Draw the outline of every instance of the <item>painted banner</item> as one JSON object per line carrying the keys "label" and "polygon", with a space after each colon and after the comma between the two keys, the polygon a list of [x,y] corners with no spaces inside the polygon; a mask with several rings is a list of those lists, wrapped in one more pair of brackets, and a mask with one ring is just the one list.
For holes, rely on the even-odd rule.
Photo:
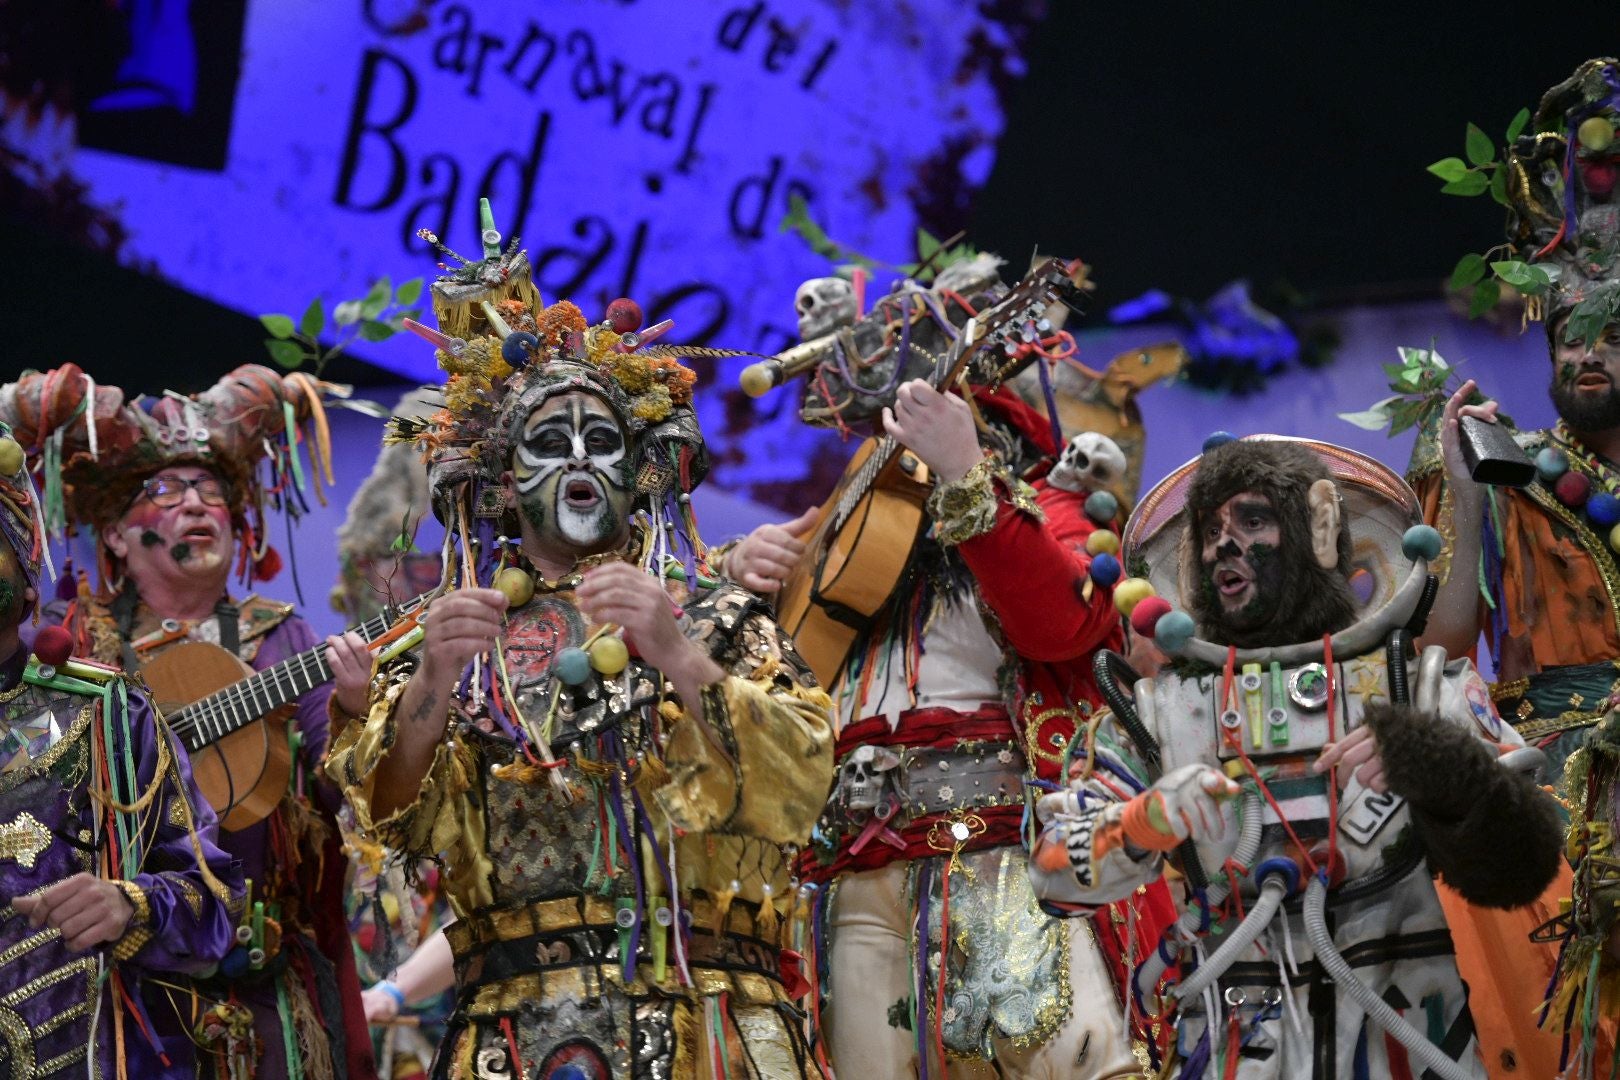
{"label": "painted banner", "polygon": [[[74,183],[120,259],[245,313],[300,312],[313,296],[356,297],[381,273],[399,279],[436,272],[424,228],[460,251],[478,254],[477,198],[490,196],[501,232],[523,238],[545,299],[573,298],[593,320],[616,295],[637,297],[652,320],[674,318],[672,341],[770,353],[795,340],[793,294],[801,280],[829,272],[824,261],[777,228],[794,193],[840,243],[898,264],[911,256],[917,227],[942,235],[958,228],[991,166],[1002,124],[1001,93],[1020,73],[1019,45],[1039,18],[1035,1],[915,0],[902,4],[817,0],[595,0],[460,3],[443,0],[120,0],[62,27],[78,37],[72,92],[53,96],[15,72],[5,80],[4,167],[37,187]],[[773,501],[806,478],[826,446],[795,421],[787,390],[753,404],[733,391],[743,361],[707,365],[699,403],[721,486]],[[436,380],[430,348],[404,336],[357,350],[363,358],[416,380]],[[66,7],[36,0],[0,9],[15,57]]]}

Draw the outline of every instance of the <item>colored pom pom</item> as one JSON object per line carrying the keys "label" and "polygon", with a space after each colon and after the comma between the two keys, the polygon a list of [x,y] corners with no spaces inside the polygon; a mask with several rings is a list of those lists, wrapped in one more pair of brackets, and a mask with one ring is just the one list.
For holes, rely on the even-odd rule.
{"label": "colored pom pom", "polygon": [[1585,507],[1586,514],[1598,528],[1609,528],[1620,523],[1620,499],[1606,492],[1599,492],[1590,496]]}
{"label": "colored pom pom", "polygon": [[1086,550],[1088,554],[1095,555],[1102,554],[1117,555],[1120,547],[1119,537],[1114,531],[1106,529],[1098,529],[1089,535],[1086,541]]}
{"label": "colored pom pom", "polygon": [[1181,611],[1170,611],[1159,619],[1155,628],[1154,641],[1162,651],[1173,655],[1179,653],[1193,637],[1196,630],[1196,626],[1191,616]]}
{"label": "colored pom pom", "polygon": [[1137,604],[1148,597],[1156,595],[1156,591],[1151,583],[1147,579],[1134,577],[1126,579],[1116,586],[1114,592],[1114,602],[1117,610],[1123,615],[1129,618]]}
{"label": "colored pom pom", "polygon": [[233,979],[238,978],[245,974],[248,969],[250,961],[248,951],[245,947],[239,945],[234,947],[225,955],[220,964],[220,971],[225,977]]}
{"label": "colored pom pom", "polygon": [[1122,571],[1121,565],[1115,555],[1104,552],[1094,556],[1090,564],[1089,575],[1092,581],[1099,587],[1106,588],[1114,585],[1120,578]]}
{"label": "colored pom pom", "polygon": [[1544,483],[1551,484],[1568,471],[1569,466],[1567,454],[1553,447],[1545,447],[1536,455],[1535,464],[1539,477]]}
{"label": "colored pom pom", "polygon": [[71,634],[61,626],[52,625],[43,627],[37,633],[34,643],[34,654],[41,664],[53,667],[59,667],[68,661],[72,655],[73,643]]}
{"label": "colored pom pom", "polygon": [[1615,139],[1615,126],[1604,116],[1592,116],[1583,121],[1577,129],[1577,137],[1581,145],[1588,150],[1595,152],[1606,150]]}
{"label": "colored pom pom", "polygon": [[530,574],[519,567],[507,566],[496,575],[492,585],[506,597],[509,609],[520,608],[529,602],[534,592],[534,583]]}
{"label": "colored pom pom", "polygon": [[744,393],[751,398],[758,398],[769,392],[777,385],[768,363],[762,361],[745,367],[739,378],[739,384]]}
{"label": "colored pom pom", "polygon": [[606,310],[606,317],[612,329],[619,334],[629,333],[638,330],[643,322],[643,311],[634,300],[621,297],[610,302]]}
{"label": "colored pom pom", "polygon": [[1565,505],[1574,508],[1583,506],[1590,494],[1591,484],[1588,478],[1581,473],[1570,471],[1559,477],[1554,485],[1555,496]]}
{"label": "colored pom pom", "polygon": [[1171,605],[1163,597],[1153,595],[1142,598],[1134,607],[1129,617],[1133,629],[1142,636],[1151,638],[1155,636],[1156,627],[1161,618],[1171,612]]}
{"label": "colored pom pom", "polygon": [[253,565],[253,576],[256,581],[267,582],[275,578],[280,572],[283,567],[283,560],[275,546],[267,546],[263,555],[257,558]]}
{"label": "colored pom pom", "polygon": [[1113,521],[1118,512],[1119,506],[1117,497],[1108,491],[1098,491],[1091,494],[1085,501],[1084,508],[1086,515],[1093,521],[1099,524],[1106,524]]}
{"label": "colored pom pom", "polygon": [[1402,536],[1402,553],[1410,560],[1421,558],[1432,561],[1439,555],[1442,549],[1442,539],[1437,530],[1425,524],[1411,526]]}
{"label": "colored pom pom", "polygon": [[513,368],[520,368],[529,362],[532,352],[538,348],[539,340],[536,335],[524,332],[514,332],[501,341],[501,358]]}
{"label": "colored pom pom", "polygon": [[23,468],[25,457],[24,451],[18,442],[10,437],[0,438],[0,475],[9,477],[14,476]]}
{"label": "colored pom pom", "polygon": [[591,678],[592,667],[590,658],[583,649],[576,647],[569,647],[558,653],[553,664],[553,671],[562,682],[571,686],[582,685]]}
{"label": "colored pom pom", "polygon": [[1216,431],[1205,438],[1202,444],[1201,452],[1206,453],[1229,442],[1236,441],[1236,436],[1226,431]]}
{"label": "colored pom pom", "polygon": [[1620,524],[1617,524],[1611,531],[1608,538],[1610,548],[1620,554]]}
{"label": "colored pom pom", "polygon": [[616,676],[624,670],[629,660],[628,650],[622,639],[613,635],[605,635],[593,643],[589,651],[591,665],[598,672],[609,677]]}

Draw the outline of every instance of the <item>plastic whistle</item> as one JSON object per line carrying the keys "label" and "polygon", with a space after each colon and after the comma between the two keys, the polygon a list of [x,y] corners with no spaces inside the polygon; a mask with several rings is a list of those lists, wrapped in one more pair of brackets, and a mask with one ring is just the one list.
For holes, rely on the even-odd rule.
{"label": "plastic whistle", "polygon": [[654,927],[651,932],[654,978],[656,982],[662,983],[666,976],[669,929],[673,922],[673,914],[666,899],[662,897],[656,897],[652,899]]}
{"label": "plastic whistle", "polygon": [[636,923],[636,900],[628,897],[619,897],[616,903],[615,922],[617,929],[621,963],[628,979],[634,970],[635,959],[630,953],[632,936]]}
{"label": "plastic whistle", "polygon": [[1275,746],[1286,746],[1290,740],[1290,735],[1287,710],[1282,704],[1285,700],[1285,686],[1282,668],[1280,662],[1274,661],[1270,665],[1272,706],[1268,713],[1270,728],[1270,743]]}
{"label": "plastic whistle", "polygon": [[264,942],[265,906],[263,901],[255,901],[253,905],[251,946],[250,951],[250,957],[257,957],[257,962],[250,961],[250,966],[256,970],[262,967],[264,962]]}
{"label": "plastic whistle", "polygon": [[1244,697],[1245,709],[1248,715],[1252,748],[1258,750],[1262,748],[1264,737],[1264,715],[1261,670],[1261,665],[1257,663],[1248,663],[1243,666],[1239,682]]}

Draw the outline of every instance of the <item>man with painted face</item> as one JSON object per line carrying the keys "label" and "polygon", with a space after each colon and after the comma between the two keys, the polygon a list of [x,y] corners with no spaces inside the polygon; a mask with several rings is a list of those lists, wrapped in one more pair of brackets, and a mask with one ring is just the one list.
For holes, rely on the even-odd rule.
{"label": "man with painted face", "polygon": [[[208,1059],[223,1073],[248,1068],[260,1076],[303,1075],[364,1080],[375,1072],[342,901],[346,864],[334,815],[340,799],[334,786],[319,778],[330,726],[365,710],[370,661],[358,636],[329,639],[326,648],[290,605],[230,591],[231,572],[266,581],[277,572],[281,558],[264,542],[266,492],[258,468],[271,440],[286,446],[287,405],[297,420],[319,406],[313,384],[251,364],[237,369],[201,395],[127,402],[118,388],[94,384],[73,364],[0,388],[0,417],[16,417],[33,446],[61,438],[66,517],[95,536],[102,589],[81,580],[77,595],[48,605],[45,622],[64,625],[80,653],[135,674],[176,648],[202,643],[224,649],[228,686],[254,672],[297,661],[289,734],[265,724],[266,738],[296,740],[288,787],[267,793],[260,811],[242,807],[237,788],[227,784],[219,841],[251,883],[253,906],[237,913],[245,938],[210,977],[191,983],[201,999],[232,1019],[204,1040]],[[190,1004],[175,990],[175,1004],[155,1011],[159,1030],[191,1030]],[[193,741],[204,787],[217,759]],[[232,717],[249,721],[258,705],[242,694]],[[337,679],[334,687],[317,668],[320,660]],[[94,412],[94,442],[84,419]]]}
{"label": "man with painted face", "polygon": [[396,424],[396,435],[431,447],[431,484],[460,586],[429,603],[420,665],[385,668],[367,721],[341,736],[329,762],[365,830],[410,858],[439,857],[456,922],[446,930],[456,967],[456,1005],[432,1075],[559,1077],[821,1076],[803,1032],[797,955],[787,951],[798,903],[789,872],[795,847],[806,840],[832,778],[827,701],[757,598],[711,578],[690,514],[689,494],[707,467],[691,404],[692,374],[661,350],[643,350],[639,307],[622,299],[594,326],[566,300],[540,309],[524,253],[488,243],[483,259],[433,286],[439,332],[413,326],[440,347],[446,410],[428,422]]}
{"label": "man with painted face", "polygon": [[[1135,979],[1149,1006],[1168,963],[1181,964],[1163,1007],[1174,1020],[1173,1075],[1266,1078],[1438,1075],[1445,1078],[1485,1076],[1433,873],[1475,904],[1511,909],[1537,898],[1558,866],[1559,830],[1553,801],[1498,758],[1535,755],[1493,711],[1485,684],[1469,665],[1430,647],[1415,662],[1408,650],[1437,536],[1416,522],[1416,500],[1399,479],[1368,458],[1324,444],[1262,436],[1217,445],[1155,487],[1125,529],[1126,558],[1189,609],[1133,619],[1174,661],[1156,678],[1137,681],[1133,697],[1106,681],[1112,714],[1069,767],[1070,787],[1036,804],[1043,831],[1030,862],[1036,891],[1053,904],[1083,911],[1157,878],[1172,857],[1190,885],[1188,909]],[[1373,600],[1359,613],[1349,584],[1352,573],[1367,574]]]}
{"label": "man with painted face", "polygon": [[215,817],[198,793],[184,752],[137,687],[111,669],[68,660],[66,633],[44,630],[35,645],[47,658],[30,659],[18,630],[37,602],[43,548],[37,497],[23,467],[24,453],[6,425],[0,423],[0,905],[0,981],[7,993],[0,1019],[0,1053],[16,1077],[64,1077],[93,1075],[194,1076],[197,1055],[187,1032],[150,1030],[146,1018],[167,1004],[161,987],[213,968],[234,944],[233,910],[243,901],[241,871],[217,845]]}

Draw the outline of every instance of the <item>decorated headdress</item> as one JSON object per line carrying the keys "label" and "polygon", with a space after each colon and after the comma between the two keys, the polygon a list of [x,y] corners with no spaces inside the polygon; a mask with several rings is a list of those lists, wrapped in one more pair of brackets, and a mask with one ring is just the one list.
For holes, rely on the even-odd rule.
{"label": "decorated headdress", "polygon": [[1566,336],[1572,340],[1586,340],[1620,316],[1620,145],[1615,130],[1620,121],[1620,60],[1600,58],[1586,61],[1570,77],[1545,92],[1527,132],[1513,139],[1506,156],[1507,239],[1527,268],[1510,271],[1504,278],[1529,293],[1529,316],[1546,318],[1550,331],[1559,316],[1567,314]]}
{"label": "decorated headdress", "polygon": [[49,566],[49,557],[44,540],[44,523],[37,492],[26,468],[26,458],[21,446],[14,438],[9,426],[0,421],[0,534],[9,544],[23,570],[29,586],[38,590],[42,566]]}
{"label": "decorated headdress", "polygon": [[[322,400],[323,392],[346,392],[300,372],[282,375],[259,365],[240,366],[208,390],[189,397],[170,392],[154,400],[141,398],[126,402],[120,388],[99,384],[71,362],[48,372],[25,372],[19,381],[0,387],[0,420],[10,426],[29,459],[43,495],[43,524],[51,534],[82,526],[97,532],[123,515],[147,479],[166,466],[199,465],[216,470],[229,486],[229,506],[242,544],[240,572],[266,581],[280,569],[280,558],[268,543],[265,526],[267,502],[293,516],[299,514],[306,480],[297,442],[309,444],[310,475],[317,497],[324,503],[323,483],[332,484],[330,444]],[[268,457],[270,469],[259,468]]]}
{"label": "decorated headdress", "polygon": [[436,345],[438,365],[448,375],[442,389],[444,408],[427,419],[395,417],[387,441],[417,443],[425,449],[434,508],[452,534],[469,535],[480,520],[488,531],[516,533],[501,481],[526,418],[550,397],[576,390],[602,399],[625,427],[635,459],[636,485],[655,524],[680,521],[689,573],[703,552],[690,508],[690,493],[708,472],[707,455],[691,404],[696,375],[676,357],[707,354],[707,350],[652,344],[673,326],[668,320],[643,330],[641,307],[626,298],[611,302],[602,321],[591,324],[579,307],[565,299],[543,306],[516,236],[503,247],[486,199],[480,202],[483,257],[473,262],[453,253],[426,230],[420,235],[460,266],[435,281],[431,290],[437,331],[406,319],[405,327]]}

